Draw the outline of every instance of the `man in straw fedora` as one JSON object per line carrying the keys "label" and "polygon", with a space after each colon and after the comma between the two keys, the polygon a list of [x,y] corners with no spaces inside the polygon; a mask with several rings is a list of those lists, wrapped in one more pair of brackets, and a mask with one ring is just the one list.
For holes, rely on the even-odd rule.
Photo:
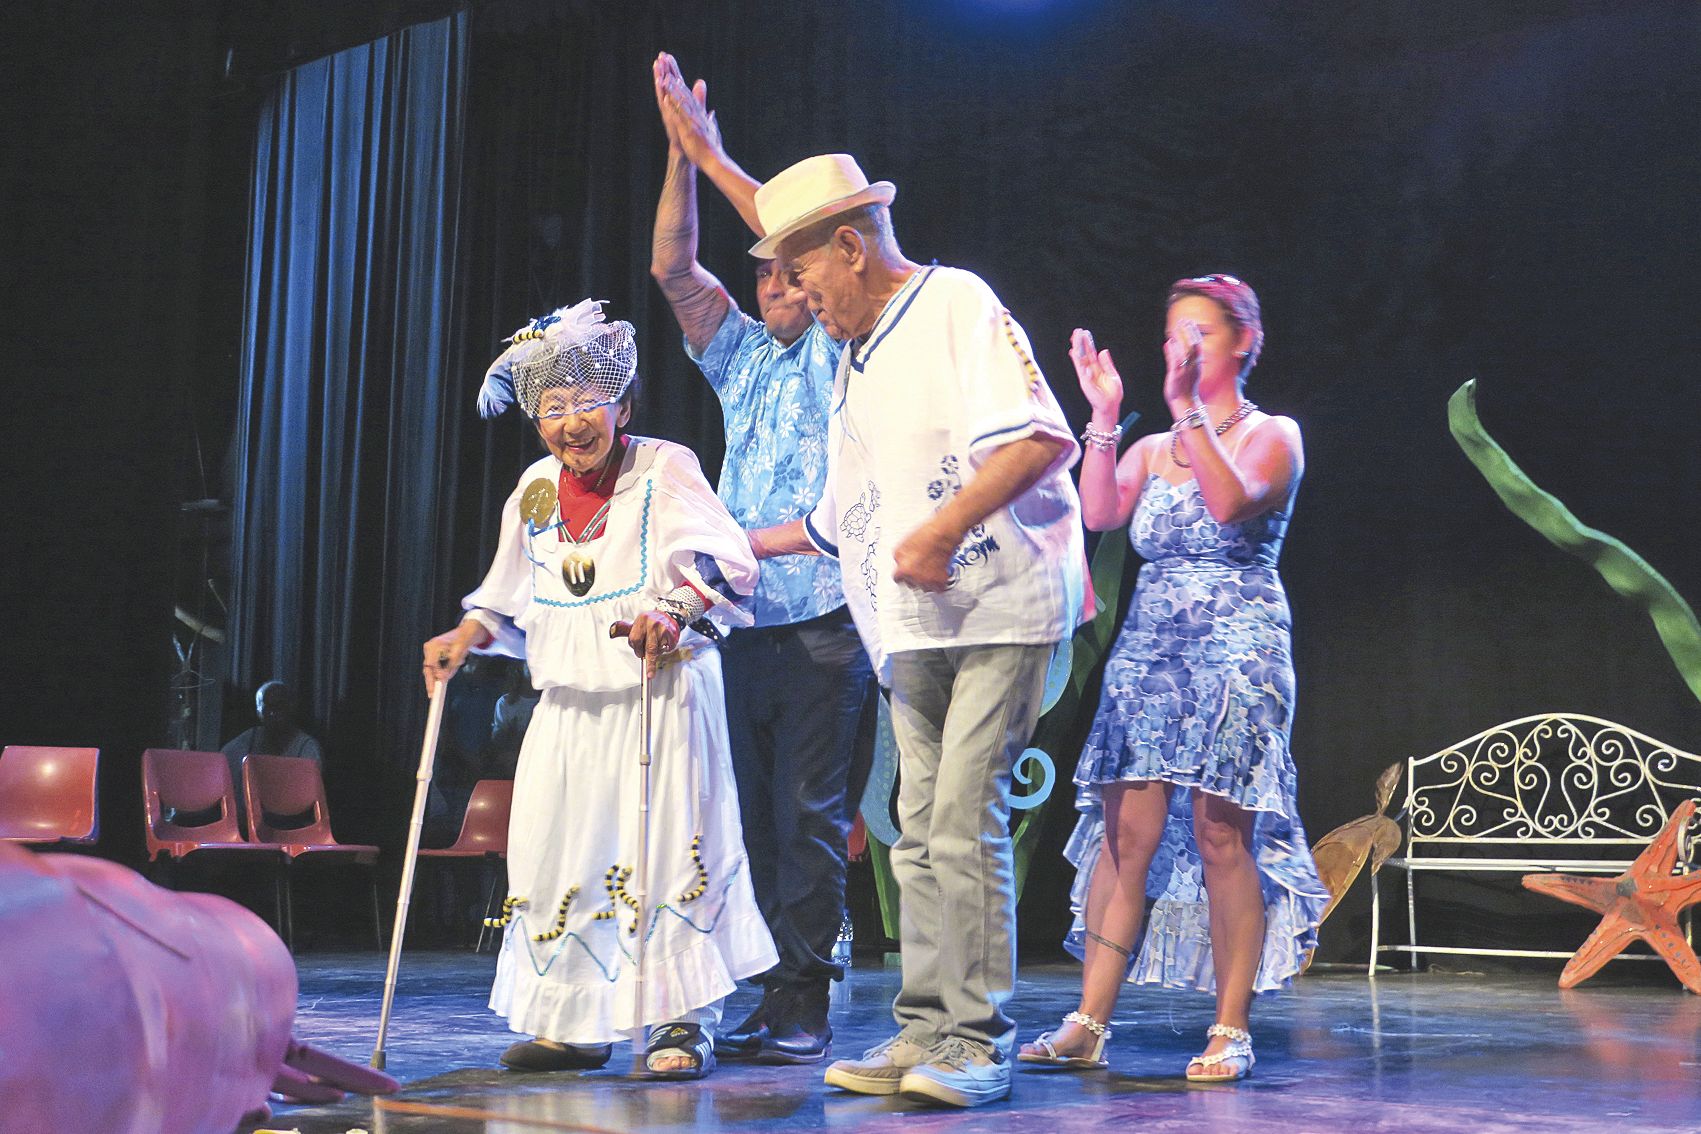
{"label": "man in straw fedora", "polygon": [[893,1006],[899,1032],[858,1059],[834,1062],[825,1082],[847,1090],[971,1107],[1008,1096],[1015,1025],[1004,1009],[1014,983],[1014,896],[1009,797],[1013,764],[1031,738],[1053,649],[1080,623],[1086,587],[1078,497],[1066,472],[1080,454],[1067,422],[1033,359],[1026,335],[983,280],[961,269],[921,266],[903,256],[888,213],[897,190],[889,181],[870,184],[851,156],[824,154],[798,163],[767,181],[754,198],[765,235],[751,253],[782,260],[818,316],[849,336],[835,380],[826,483],[820,503],[803,520],[751,533],[758,558],[796,552],[838,557],[849,605],[881,681],[889,683],[900,757],[899,838],[891,859],[902,891],[902,987]]}

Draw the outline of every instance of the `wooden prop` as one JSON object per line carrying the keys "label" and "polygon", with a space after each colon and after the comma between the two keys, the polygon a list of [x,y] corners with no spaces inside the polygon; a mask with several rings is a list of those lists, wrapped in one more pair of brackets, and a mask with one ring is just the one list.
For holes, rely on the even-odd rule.
{"label": "wooden prop", "polygon": [[1398,762],[1385,769],[1376,782],[1377,811],[1336,828],[1314,843],[1312,851],[1319,875],[1331,897],[1321,917],[1326,920],[1368,862],[1372,873],[1376,873],[1388,858],[1398,850],[1403,840],[1399,825],[1385,814],[1401,775],[1402,765]]}

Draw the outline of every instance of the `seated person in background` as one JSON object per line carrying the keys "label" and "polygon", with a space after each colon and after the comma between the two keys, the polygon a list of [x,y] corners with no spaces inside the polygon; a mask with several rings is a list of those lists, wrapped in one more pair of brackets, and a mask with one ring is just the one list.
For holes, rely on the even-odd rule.
{"label": "seated person in background", "polygon": [[301,728],[297,720],[295,697],[287,685],[276,679],[261,685],[254,696],[258,724],[244,731],[223,746],[222,751],[229,763],[237,802],[238,818],[243,830],[247,832],[243,783],[242,762],[247,755],[257,754],[305,757],[322,764],[322,751],[319,742]]}
{"label": "seated person in background", "polygon": [[510,662],[505,690],[494,706],[489,742],[484,749],[480,778],[513,779],[521,743],[541,695],[532,687],[529,667],[520,662]]}

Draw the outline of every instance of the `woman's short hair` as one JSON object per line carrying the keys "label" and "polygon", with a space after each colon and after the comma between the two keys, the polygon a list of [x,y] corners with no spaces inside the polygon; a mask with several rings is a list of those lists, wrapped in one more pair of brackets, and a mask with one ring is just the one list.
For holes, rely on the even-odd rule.
{"label": "woman's short hair", "polygon": [[1179,280],[1170,286],[1166,307],[1189,295],[1199,295],[1214,301],[1221,307],[1238,330],[1251,330],[1253,337],[1242,370],[1243,375],[1254,366],[1265,343],[1258,298],[1251,286],[1235,276],[1223,274],[1213,274]]}

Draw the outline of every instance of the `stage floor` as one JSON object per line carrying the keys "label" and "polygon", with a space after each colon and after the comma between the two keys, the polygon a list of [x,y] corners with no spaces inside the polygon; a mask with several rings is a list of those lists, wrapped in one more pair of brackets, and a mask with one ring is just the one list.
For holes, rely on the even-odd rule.
{"label": "stage floor", "polygon": [[[1583,989],[1560,993],[1552,971],[1486,975],[1385,975],[1372,984],[1360,973],[1313,974],[1255,1006],[1253,1026],[1259,1061],[1254,1077],[1241,1085],[1189,1086],[1180,1074],[1211,1019],[1209,997],[1128,988],[1117,1011],[1109,1072],[1078,1074],[1018,1070],[1012,1100],[969,1112],[839,1093],[821,1085],[821,1067],[778,1068],[726,1063],[702,1083],[651,1084],[627,1075],[629,1049],[618,1046],[609,1071],[525,1076],[495,1069],[497,1056],[515,1038],[485,1006],[493,957],[427,952],[405,956],[388,1043],[388,1070],[404,1083],[401,1101],[495,1113],[513,1120],[377,1112],[369,1100],[315,1108],[281,1108],[268,1128],[334,1134],[360,1128],[375,1134],[523,1134],[539,1130],[662,1131],[1044,1131],[1105,1133],[1127,1122],[1144,1134],[1202,1129],[1419,1133],[1701,1131],[1701,1001],[1647,965],[1613,966]],[[306,955],[302,958],[297,1036],[364,1063],[375,1037],[384,963],[379,955]],[[897,972],[864,961],[834,995],[835,1051],[854,1054],[888,1036]],[[1064,964],[1024,967],[1011,1008],[1027,1040],[1075,1005],[1077,970]],[[742,989],[728,1009],[738,1019],[755,1001],[755,991]]]}

